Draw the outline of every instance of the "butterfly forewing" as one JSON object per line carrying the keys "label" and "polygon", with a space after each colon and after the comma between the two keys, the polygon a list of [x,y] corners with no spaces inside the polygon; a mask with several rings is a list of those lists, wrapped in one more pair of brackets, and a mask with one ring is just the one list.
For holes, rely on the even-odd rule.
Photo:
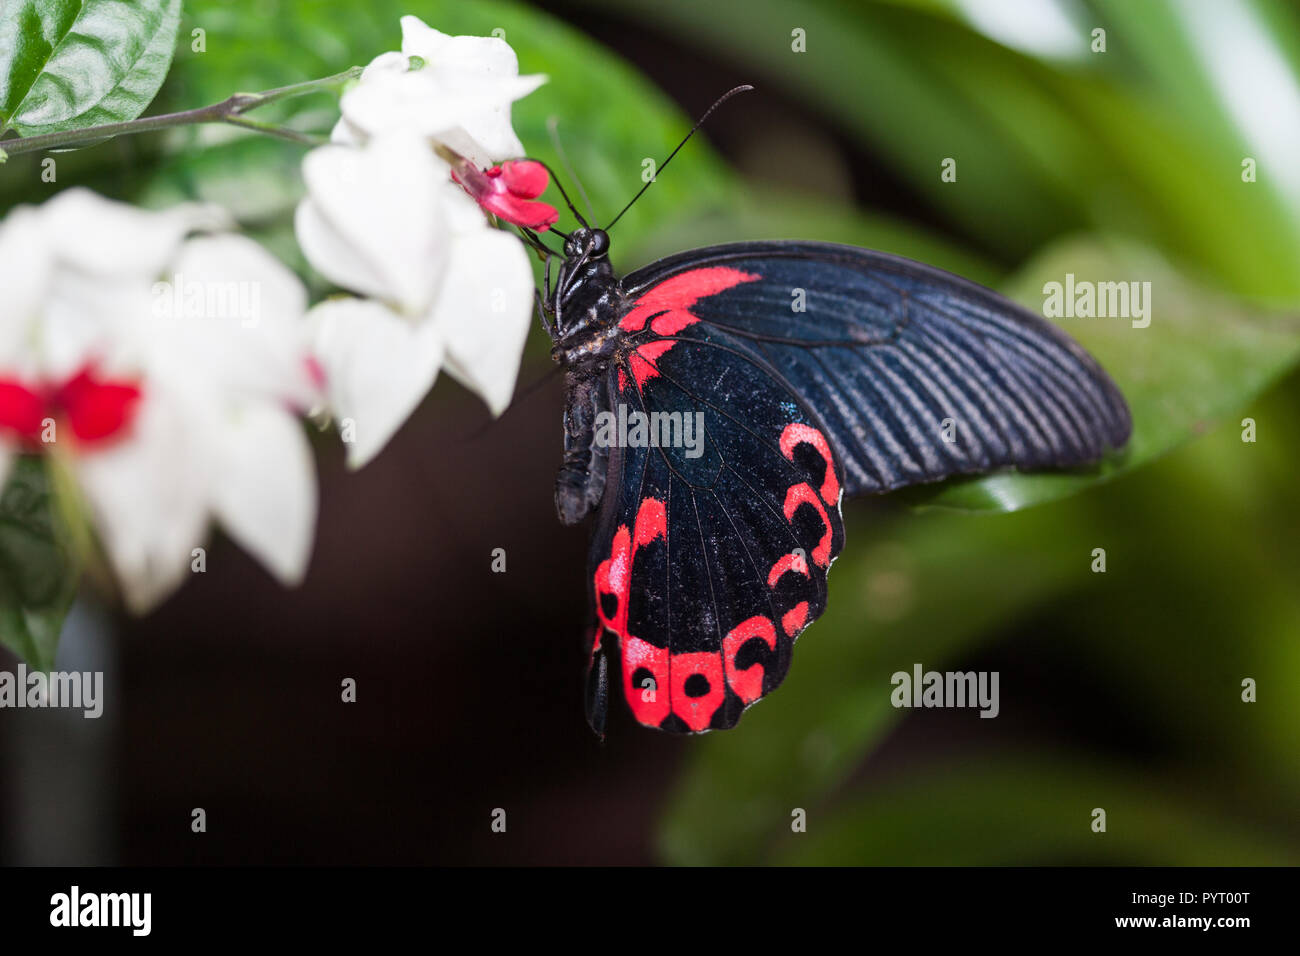
{"label": "butterfly forewing", "polygon": [[844,468],[847,494],[882,492],[913,484],[1003,468],[1062,468],[1092,463],[1127,440],[1132,424],[1120,391],[1092,358],[1060,329],[979,285],[922,264],[862,249],[818,243],[751,243],[705,249],[664,260],[627,278],[625,285],[637,301],[694,272],[724,268],[759,276],[699,299],[690,310],[700,321],[683,325],[676,334],[709,339],[721,331],[748,343],[821,417]]}

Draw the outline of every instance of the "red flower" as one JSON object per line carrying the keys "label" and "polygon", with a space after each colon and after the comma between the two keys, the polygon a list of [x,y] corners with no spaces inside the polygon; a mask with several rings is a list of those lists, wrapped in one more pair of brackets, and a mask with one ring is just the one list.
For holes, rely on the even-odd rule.
{"label": "red flower", "polygon": [[62,419],[68,423],[77,439],[88,444],[115,436],[132,422],[141,391],[135,384],[104,381],[96,378],[91,367],[87,366],[55,389],[31,388],[15,380],[0,380],[0,430],[11,430],[27,441],[34,443],[40,440],[45,418]]}
{"label": "red flower", "polygon": [[555,207],[543,202],[532,201],[548,187],[549,175],[545,166],[535,161],[519,161],[508,161],[484,171],[479,170],[468,163],[457,164],[459,168],[453,168],[452,176],[483,208],[505,222],[539,231],[545,231],[558,220],[558,212]]}

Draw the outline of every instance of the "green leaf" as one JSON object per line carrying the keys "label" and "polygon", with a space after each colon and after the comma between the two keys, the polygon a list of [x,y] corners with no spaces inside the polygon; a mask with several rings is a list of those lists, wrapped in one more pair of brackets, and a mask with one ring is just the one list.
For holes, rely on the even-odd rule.
{"label": "green leaf", "polygon": [[[891,865],[895,866],[1038,865],[1067,860],[1077,863],[1182,866],[1293,866],[1300,862],[1300,853],[1264,829],[1223,820],[1176,781],[1154,781],[1092,764],[1083,758],[1063,762],[1059,756],[1036,754],[1009,760],[1002,758],[918,773],[853,797],[849,804],[810,821],[806,834],[785,833],[773,848],[773,862],[780,865]],[[1093,833],[1091,810],[1097,806],[1106,810],[1107,832]]]}
{"label": "green leaf", "polygon": [[76,594],[79,566],[56,501],[45,462],[37,457],[23,457],[15,462],[0,497],[0,645],[7,647],[33,667],[47,671],[53,669],[60,628]]}
{"label": "green leaf", "polygon": [[1078,238],[1049,248],[1020,271],[1007,290],[1010,296],[1041,315],[1044,304],[1044,284],[1073,275],[1076,281],[1150,281],[1150,326],[1136,329],[1128,318],[1062,318],[1056,321],[1096,357],[1116,381],[1129,403],[1135,425],[1126,450],[1095,469],[1078,472],[1005,473],[908,490],[906,499],[918,505],[981,511],[1010,511],[1059,498],[1140,467],[1165,454],[1243,408],[1300,362],[1300,316],[1253,310],[1182,277],[1148,249],[1131,243]]}
{"label": "green leaf", "polygon": [[23,0],[6,5],[4,22],[0,30],[0,132],[11,129],[28,136],[135,119],[150,104],[166,76],[172,58],[181,14],[181,0],[145,0],[136,3],[117,0]]}
{"label": "green leaf", "polygon": [[[1216,104],[1226,94],[1203,81],[1212,64],[1198,60],[1183,38],[1187,4],[1169,0],[1071,4],[1072,20],[1109,29],[1110,49],[1056,62],[1022,54],[977,33],[930,0],[846,3],[841,0],[807,0],[793,13],[787,0],[750,0],[739,18],[727,6],[688,0],[582,0],[583,5],[632,18],[716,59],[720,52],[743,68],[761,97],[776,89],[827,116],[906,180],[923,201],[1009,261],[1020,261],[1052,239],[1080,231],[1131,234],[1213,276],[1237,294],[1277,303],[1300,302],[1300,208],[1281,184],[1293,181],[1287,156],[1265,162],[1256,145],[1246,148],[1239,128],[1250,116],[1230,117]],[[1256,19],[1274,28],[1253,51],[1277,70],[1279,91],[1298,81],[1294,15],[1275,4],[1243,2],[1201,12],[1222,19],[1233,34]],[[1260,158],[1259,182],[1242,182],[1242,159]],[[941,180],[940,161],[956,160],[957,181]],[[805,51],[791,49],[794,29],[805,32]]]}
{"label": "green leaf", "polygon": [[683,216],[680,220],[667,222],[636,240],[627,259],[634,267],[685,249],[720,243],[751,240],[798,239],[849,244],[909,257],[959,274],[983,284],[996,284],[1004,274],[986,260],[912,224],[834,204],[820,198],[756,187],[739,195],[724,208]]}

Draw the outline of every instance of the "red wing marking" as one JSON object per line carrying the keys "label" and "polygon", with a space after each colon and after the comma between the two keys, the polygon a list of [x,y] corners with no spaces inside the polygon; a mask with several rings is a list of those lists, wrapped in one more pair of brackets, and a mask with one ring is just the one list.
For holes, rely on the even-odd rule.
{"label": "red wing marking", "polygon": [[[637,721],[650,726],[658,726],[669,714],[669,695],[670,653],[668,648],[657,647],[636,637],[620,638],[622,651],[624,695]],[[653,687],[644,687],[634,683],[633,678],[640,669],[649,670],[653,683]]]}
{"label": "red wing marking", "polygon": [[671,657],[671,695],[672,711],[683,720],[691,730],[701,731],[706,729],[725,697],[721,658],[715,650],[710,652],[679,653]]}
{"label": "red wing marking", "polygon": [[817,547],[812,550],[812,557],[817,566],[828,567],[832,540],[832,529],[825,507],[815,491],[806,482],[789,487],[784,505],[784,513],[787,520],[792,520],[797,509],[804,505],[812,505],[817,511],[823,524],[824,532]]}
{"label": "red wing marking", "polygon": [[[618,635],[622,663],[624,695],[637,721],[656,727],[669,713],[669,648],[658,647],[629,634],[627,621],[632,574],[637,551],[660,537],[666,538],[666,511],[664,503],[654,498],[642,499],[632,530],[625,525],[620,525],[614,536],[610,557],[599,564],[594,577],[597,614],[602,624]],[[640,669],[648,670],[653,681],[653,687],[643,688],[632,679]],[[614,605],[610,611],[602,598],[613,599]]]}
{"label": "red wing marking", "polygon": [[700,299],[722,292],[739,284],[758,280],[762,276],[727,267],[706,267],[685,272],[659,283],[643,294],[618,324],[623,331],[634,332],[643,330],[649,320],[651,329],[659,335],[674,335],[700,319],[689,311]]}
{"label": "red wing marking", "polygon": [[640,346],[629,355],[629,366],[639,386],[644,386],[647,380],[659,374],[656,361],[676,344],[675,340],[649,342]]}
{"label": "red wing marking", "polygon": [[765,642],[772,651],[776,649],[777,638],[772,621],[760,615],[750,618],[733,628],[722,641],[728,682],[735,693],[748,705],[762,696],[762,685],[764,670],[761,663],[756,662],[743,670],[736,667],[736,657],[742,647],[752,639],[758,638]]}
{"label": "red wing marking", "polygon": [[825,462],[825,471],[820,493],[823,500],[827,505],[834,505],[838,503],[839,487],[831,451],[825,438],[820,431],[803,423],[791,423],[785,427],[780,439],[780,448],[783,455],[792,462],[795,447],[800,444],[809,444],[815,449]]}
{"label": "red wing marking", "polygon": [[784,573],[793,572],[801,574],[806,577],[810,576],[806,561],[803,555],[799,553],[790,553],[779,559],[773,566],[769,574],[768,581],[769,588],[773,588]]}
{"label": "red wing marking", "polygon": [[782,626],[785,633],[792,638],[796,637],[806,624],[809,606],[807,601],[799,603],[782,616]]}

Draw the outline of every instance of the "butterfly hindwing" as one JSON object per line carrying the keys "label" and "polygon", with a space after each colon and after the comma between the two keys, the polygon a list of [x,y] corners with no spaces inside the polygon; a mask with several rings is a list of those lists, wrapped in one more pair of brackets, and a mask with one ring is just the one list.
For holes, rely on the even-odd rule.
{"label": "butterfly hindwing", "polygon": [[[591,555],[591,585],[599,626],[616,640],[620,662],[608,682],[620,683],[634,716],[643,724],[686,733],[734,726],[744,708],[777,687],[789,668],[793,639],[826,608],[826,571],[844,543],[839,507],[841,478],[816,417],[760,363],[686,340],[630,357],[610,371],[611,414],[622,432],[612,438],[611,470]],[[633,431],[638,415],[643,423],[658,423],[658,448]],[[592,680],[598,680],[603,665],[600,636],[593,637]]]}

